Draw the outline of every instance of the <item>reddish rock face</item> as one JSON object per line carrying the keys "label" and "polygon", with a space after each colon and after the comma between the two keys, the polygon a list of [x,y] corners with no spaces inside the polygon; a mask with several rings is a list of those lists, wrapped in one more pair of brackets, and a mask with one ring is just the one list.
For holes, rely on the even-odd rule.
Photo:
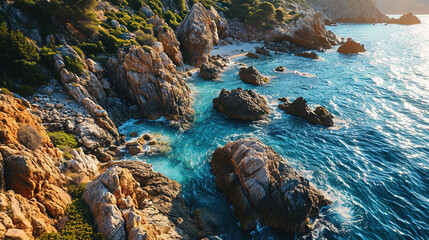
{"label": "reddish rock face", "polygon": [[211,160],[211,163],[216,180],[217,187],[224,193],[226,198],[231,201],[235,212],[239,218],[241,226],[246,230],[254,229],[257,220],[273,228],[279,228],[289,233],[304,232],[311,229],[310,218],[318,215],[320,208],[331,203],[301,175],[288,165],[286,161],[270,147],[265,145],[257,139],[247,138],[233,142],[229,142],[223,147],[216,149]]}
{"label": "reddish rock face", "polygon": [[392,19],[386,23],[390,24],[394,24],[407,25],[412,25],[421,24],[421,20],[416,16],[412,13],[407,13],[409,14],[405,14],[398,19]]}
{"label": "reddish rock face", "polygon": [[348,39],[338,50],[338,52],[345,54],[355,54],[361,52],[365,52],[366,50],[363,44],[360,44],[354,41],[353,39],[349,38]]}

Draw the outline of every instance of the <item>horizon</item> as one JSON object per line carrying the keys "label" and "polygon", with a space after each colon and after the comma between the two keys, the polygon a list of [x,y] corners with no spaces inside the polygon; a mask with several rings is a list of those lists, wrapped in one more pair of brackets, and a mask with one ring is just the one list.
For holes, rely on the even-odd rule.
{"label": "horizon", "polygon": [[409,12],[416,14],[429,14],[429,2],[425,2],[424,0],[398,0],[394,1],[388,0],[375,0],[376,5],[380,10],[382,13],[387,14],[402,14],[411,13]]}

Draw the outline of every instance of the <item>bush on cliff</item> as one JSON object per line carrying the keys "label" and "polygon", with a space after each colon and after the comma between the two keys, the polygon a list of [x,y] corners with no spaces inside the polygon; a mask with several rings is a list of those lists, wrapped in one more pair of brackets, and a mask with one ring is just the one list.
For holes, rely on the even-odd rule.
{"label": "bush on cliff", "polygon": [[68,56],[65,56],[64,58],[65,68],[70,71],[78,75],[80,75],[83,73],[84,67],[83,63],[77,58],[72,58]]}
{"label": "bush on cliff", "polygon": [[228,15],[231,17],[236,17],[250,25],[255,26],[261,26],[270,27],[270,22],[274,20],[275,14],[275,8],[273,4],[267,1],[261,2],[258,0],[238,0],[236,1],[232,1],[231,6],[228,11]]}
{"label": "bush on cliff", "polygon": [[58,233],[46,233],[40,236],[38,240],[69,240],[73,239],[80,240],[85,240],[89,239],[96,240],[100,240],[104,239],[102,235],[96,232],[93,219],[90,212],[89,208],[85,202],[82,198],[83,191],[85,190],[85,183],[79,186],[75,186],[71,185],[68,187],[69,193],[72,197],[73,200],[71,204],[67,206],[66,212],[67,218],[67,222],[64,228]]}
{"label": "bush on cliff", "polygon": [[63,154],[66,159],[71,159],[72,155],[71,154],[73,149],[78,147],[78,144],[74,135],[66,133],[64,131],[61,131],[57,132],[48,132],[48,134],[55,147],[56,147],[62,151],[63,151]]}
{"label": "bush on cliff", "polygon": [[17,136],[18,142],[25,146],[26,147],[31,150],[34,150],[40,147],[42,144],[43,139],[41,135],[34,126],[23,124],[19,124],[19,128]]}

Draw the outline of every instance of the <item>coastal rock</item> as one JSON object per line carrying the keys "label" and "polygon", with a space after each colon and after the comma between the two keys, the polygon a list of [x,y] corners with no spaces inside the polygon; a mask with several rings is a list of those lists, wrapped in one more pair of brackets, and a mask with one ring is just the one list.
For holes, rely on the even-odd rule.
{"label": "coastal rock", "polygon": [[140,47],[133,46],[119,50],[116,58],[109,58],[107,64],[112,75],[112,83],[129,102],[136,105],[140,108],[139,115],[151,119],[157,119],[161,117],[165,117],[169,120],[173,120],[179,122],[179,124],[188,124],[193,121],[194,110],[191,107],[191,91],[185,81],[180,77],[176,71],[175,66],[171,61],[162,61],[162,55],[168,58],[165,54],[159,54],[150,47]]}
{"label": "coastal rock", "polygon": [[177,39],[173,29],[170,27],[165,27],[167,26],[164,20],[159,18],[157,14],[153,18],[153,22],[155,34],[157,35],[157,39],[161,42],[164,48],[164,51],[172,61],[174,64],[180,67],[183,67],[183,58],[182,53],[180,50],[180,44]]}
{"label": "coastal rock", "polygon": [[354,41],[353,39],[349,38],[347,40],[337,51],[344,54],[355,54],[361,52],[365,52],[366,50],[363,44],[360,44]]}
{"label": "coastal rock", "polygon": [[255,228],[258,221],[275,229],[279,228],[288,233],[305,232],[311,229],[310,218],[318,216],[320,208],[331,203],[301,175],[294,169],[277,153],[270,147],[265,145],[257,139],[247,138],[228,143],[223,147],[217,148],[213,154],[211,161],[213,172],[216,177],[216,185],[232,203],[235,214],[239,217],[241,226],[245,230],[251,230]]}
{"label": "coastal rock", "polygon": [[266,81],[267,83],[267,79],[262,76],[262,74],[253,66],[249,66],[251,67],[244,67],[240,68],[239,75],[240,79],[247,83],[259,86],[262,86]]}
{"label": "coastal rock", "polygon": [[218,15],[215,9],[211,9],[209,13],[201,3],[195,3],[192,8],[185,18],[180,24],[177,30],[177,36],[181,44],[182,51],[185,61],[194,66],[199,67],[203,64],[208,61],[210,50],[211,52],[213,46],[219,42],[219,32],[224,31],[226,19],[217,19]]}
{"label": "coastal rock", "polygon": [[319,48],[327,49],[331,48],[339,43],[339,39],[333,32],[329,31],[325,28],[324,18],[320,12],[315,12],[313,13],[306,13],[306,16],[299,18],[293,26],[289,28],[287,27],[280,27],[275,29],[273,33],[273,37],[274,41],[280,42],[285,40],[296,45],[310,49],[321,49]]}
{"label": "coastal rock", "polygon": [[251,52],[249,52],[245,55],[248,57],[258,59],[260,58],[259,55],[256,54]]}
{"label": "coastal rock", "polygon": [[348,1],[326,0],[308,0],[307,2],[314,10],[322,12],[327,18],[336,22],[364,23],[379,23],[386,22],[390,19],[380,11],[376,6],[374,1],[370,0],[358,0]]}
{"label": "coastal rock", "polygon": [[[100,175],[92,182],[88,184],[84,192],[83,196],[91,211],[98,229],[106,239],[196,239],[196,229],[192,223],[190,216],[186,209],[183,199],[180,194],[180,185],[158,173],[154,173],[149,165],[142,162],[124,161],[110,162],[105,164],[102,169],[106,171]],[[181,224],[176,224],[176,219],[180,217],[184,220]]]}
{"label": "coastal rock", "polygon": [[6,192],[0,192],[0,239],[33,239],[44,233],[58,232],[57,231],[54,226],[54,221],[47,216],[44,208],[39,205],[35,199],[29,200],[10,190]]}
{"label": "coastal rock", "polygon": [[308,58],[315,59],[320,59],[320,57],[314,52],[306,51],[308,52],[299,52],[294,54],[297,56]]}
{"label": "coastal rock", "polygon": [[74,173],[74,175],[78,175],[78,179],[74,178],[75,182],[77,179],[76,185],[79,185],[84,182],[87,182],[95,177],[99,175],[98,167],[99,163],[96,157],[92,156],[93,155],[88,155],[83,152],[82,147],[77,149],[73,149],[72,154],[72,159],[68,161],[64,164],[65,166],[65,171],[68,173]]}
{"label": "coastal rock", "polygon": [[304,98],[300,97],[295,100],[292,104],[287,98],[281,98],[285,102],[277,106],[283,110],[287,113],[291,115],[303,118],[312,124],[319,124],[324,126],[329,127],[334,125],[333,119],[333,115],[324,108],[319,106],[313,111],[307,106],[307,102]]}
{"label": "coastal rock", "polygon": [[421,24],[421,20],[416,16],[412,13],[402,15],[399,19],[391,19],[386,23],[389,24],[393,24],[408,25],[412,25]]}
{"label": "coastal rock", "polygon": [[256,49],[255,53],[268,56],[271,55],[269,51],[263,47],[261,48],[256,48]]}
{"label": "coastal rock", "polygon": [[238,88],[230,91],[222,89],[218,97],[213,100],[213,107],[220,112],[221,112],[234,119],[252,121],[266,119],[265,115],[269,114],[269,109],[267,101],[264,97],[252,90],[243,90],[242,88]]}
{"label": "coastal rock", "polygon": [[200,73],[201,77],[205,79],[212,80],[218,78],[222,72],[220,67],[210,62],[205,62],[200,68]]}
{"label": "coastal rock", "polygon": [[279,72],[283,72],[286,71],[286,68],[282,66],[280,66],[276,68],[275,71]]}

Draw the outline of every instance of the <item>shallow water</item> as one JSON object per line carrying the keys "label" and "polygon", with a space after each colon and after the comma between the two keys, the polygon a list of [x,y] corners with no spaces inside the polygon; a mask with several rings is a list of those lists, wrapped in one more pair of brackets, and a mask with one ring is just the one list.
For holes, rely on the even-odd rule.
{"label": "shallow water", "polygon": [[[257,87],[241,82],[238,77],[238,65],[233,63],[225,73],[221,81],[208,81],[200,79],[197,74],[188,82],[195,93],[196,124],[192,129],[182,132],[162,121],[128,121],[120,130],[128,135],[132,131],[160,133],[170,142],[173,149],[171,155],[160,157],[128,157],[132,160],[142,160],[154,165],[154,169],[181,183],[183,187],[183,194],[193,208],[201,207],[211,209],[219,226],[219,238],[228,239],[429,239],[429,29],[429,16],[419,16],[425,23],[416,26],[343,24],[328,28],[340,36],[350,37],[364,44],[368,52],[363,54],[346,56],[331,50],[318,54],[324,59],[314,61],[289,54],[270,56],[259,59],[241,58],[232,61],[256,66],[262,74],[273,77],[267,86]],[[321,209],[321,218],[317,220],[311,233],[288,236],[263,226],[252,232],[242,232],[230,205],[216,188],[210,165],[211,154],[218,146],[245,136],[257,137],[266,144],[270,145],[333,201],[332,205]],[[212,101],[222,88],[233,89],[238,87],[255,90],[269,99],[272,112],[269,123],[247,123],[234,121],[212,109]],[[302,95],[312,108],[321,104],[335,115],[336,127],[328,128],[311,125],[300,119],[288,115],[276,108],[279,97],[288,97],[292,100]],[[272,70],[280,65],[285,66],[291,73],[277,73]],[[315,78],[302,77],[292,71],[314,74]]]}

